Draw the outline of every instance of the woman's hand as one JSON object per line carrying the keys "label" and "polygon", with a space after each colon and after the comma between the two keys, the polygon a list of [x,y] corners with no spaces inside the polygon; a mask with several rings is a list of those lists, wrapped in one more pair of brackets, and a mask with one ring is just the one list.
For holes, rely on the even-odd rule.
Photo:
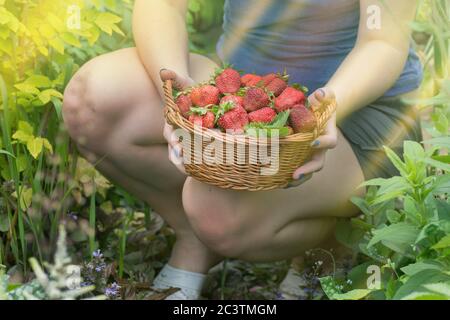
{"label": "woman's hand", "polygon": [[[308,162],[294,172],[293,177],[294,181],[288,187],[296,187],[304,183],[312,178],[313,174],[322,170],[325,164],[326,152],[331,149],[333,149],[337,146],[338,138],[338,133],[336,125],[336,113],[331,117],[322,136],[318,137],[312,144],[314,151],[309,162]],[[314,92],[308,99],[312,109],[315,110],[320,109],[323,105],[335,100],[335,94],[330,88],[324,87]]]}
{"label": "woman's hand", "polygon": [[[174,128],[166,122],[164,129],[164,137],[168,143],[169,159],[177,168],[181,173],[186,174],[185,167],[183,161],[183,151],[181,143],[179,141],[178,136],[174,132]],[[194,85],[196,83],[189,77],[184,77],[180,76],[175,72],[170,70],[162,69],[160,72],[161,79],[163,82],[167,80],[171,80],[174,87],[180,90],[184,90],[186,88]]]}

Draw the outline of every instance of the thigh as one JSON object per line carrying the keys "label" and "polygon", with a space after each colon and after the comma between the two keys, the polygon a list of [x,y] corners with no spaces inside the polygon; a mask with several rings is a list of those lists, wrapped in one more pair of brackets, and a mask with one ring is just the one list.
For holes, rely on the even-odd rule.
{"label": "thigh", "polygon": [[[78,127],[87,138],[102,137],[102,139],[90,139],[86,143],[99,144],[95,147],[120,145],[124,143],[130,143],[140,146],[151,145],[157,143],[165,143],[163,136],[164,119],[163,114],[163,103],[155,85],[149,77],[141,61],[135,48],[128,48],[106,54],[95,58],[84,65],[76,74],[71,81],[65,93],[65,100],[78,100],[74,108],[65,108],[65,121],[74,129]],[[192,53],[189,58],[191,77],[198,82],[208,79],[217,65],[208,58]],[[78,126],[71,125],[71,119],[76,119]],[[73,113],[76,113],[77,117],[72,117]],[[73,136],[81,133],[74,132]]]}
{"label": "thigh", "polygon": [[[348,217],[356,215],[358,211],[348,200],[355,195],[362,195],[363,191],[356,188],[364,181],[363,173],[354,153],[347,140],[339,132],[339,143],[337,148],[328,152],[325,168],[320,172],[315,174],[311,180],[296,188],[263,192],[248,192],[225,190],[206,185],[193,179],[188,179],[185,185],[183,197],[186,211],[194,228],[199,233],[199,237],[214,238],[216,234],[223,234],[225,229],[227,233],[237,238],[242,237],[248,246],[263,245],[268,245],[274,240],[276,235],[290,225],[301,220],[342,217]],[[280,238],[292,239],[295,234],[290,227],[290,236]],[[285,245],[296,245],[287,243]]]}
{"label": "thigh", "polygon": [[[64,100],[64,119],[70,135],[77,141],[81,152],[103,172],[108,170],[110,179],[117,175],[109,172],[120,172],[120,176],[132,178],[142,183],[156,187],[161,184],[174,185],[180,190],[186,178],[169,162],[166,142],[163,136],[164,119],[163,110],[163,103],[156,87],[162,84],[154,84],[148,75],[139,57],[135,48],[128,48],[100,56],[88,62],[77,72],[66,89]],[[217,65],[206,57],[190,54],[189,61],[191,77],[198,82],[208,79]]]}

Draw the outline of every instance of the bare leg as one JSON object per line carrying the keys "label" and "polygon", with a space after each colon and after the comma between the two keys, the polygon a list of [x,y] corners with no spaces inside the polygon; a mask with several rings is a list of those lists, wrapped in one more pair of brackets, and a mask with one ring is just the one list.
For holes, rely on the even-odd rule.
{"label": "bare leg", "polygon": [[[167,146],[163,137],[163,105],[155,87],[147,75],[134,48],[130,48],[111,53],[94,59],[81,68],[70,83],[65,93],[63,113],[66,125],[71,136],[78,144],[82,153],[92,162],[98,164],[97,168],[109,178],[151,205],[176,231],[177,241],[170,262],[174,267],[194,272],[204,273],[213,265],[219,261],[220,257],[210,251],[194,234],[184,212],[181,200],[181,192],[186,178],[168,160]],[[216,65],[206,58],[193,54],[190,58],[191,77],[198,81],[203,81],[211,74]]]}
{"label": "bare leg", "polygon": [[338,148],[328,152],[328,159],[323,170],[302,186],[293,189],[251,193],[225,190],[209,186],[192,179],[188,179],[184,188],[183,199],[186,212],[195,232],[203,242],[215,251],[225,256],[238,258],[251,261],[270,261],[294,258],[309,249],[315,248],[332,236],[337,217],[349,217],[358,213],[357,208],[350,203],[349,198],[356,194],[361,195],[362,191],[355,191],[358,185],[364,181],[362,170],[349,144],[340,133]]}

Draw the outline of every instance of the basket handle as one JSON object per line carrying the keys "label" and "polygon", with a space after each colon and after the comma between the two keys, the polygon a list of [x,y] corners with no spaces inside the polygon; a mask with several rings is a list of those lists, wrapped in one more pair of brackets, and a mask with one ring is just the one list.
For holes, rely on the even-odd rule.
{"label": "basket handle", "polygon": [[331,118],[337,107],[337,103],[335,99],[329,103],[314,111],[317,121],[317,127],[315,131],[314,132],[314,139],[315,139],[321,135],[326,126],[328,122]]}
{"label": "basket handle", "polygon": [[177,105],[174,101],[173,96],[173,84],[172,80],[165,80],[163,84],[164,95],[165,99],[165,103],[166,107],[172,109],[173,111],[180,112],[180,111]]}

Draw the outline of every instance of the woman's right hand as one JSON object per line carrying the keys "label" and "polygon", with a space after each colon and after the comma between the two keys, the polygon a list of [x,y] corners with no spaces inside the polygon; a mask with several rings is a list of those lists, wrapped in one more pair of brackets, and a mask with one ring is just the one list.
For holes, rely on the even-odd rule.
{"label": "woman's right hand", "polygon": [[[175,133],[173,127],[166,122],[164,129],[164,136],[168,143],[169,159],[177,168],[181,173],[186,174],[185,168],[183,160],[183,151],[181,143],[179,141],[178,137]],[[164,81],[171,80],[174,87],[179,90],[183,90],[195,84],[193,78],[180,76],[175,72],[171,70],[163,69],[160,72],[161,79],[164,83]]]}

